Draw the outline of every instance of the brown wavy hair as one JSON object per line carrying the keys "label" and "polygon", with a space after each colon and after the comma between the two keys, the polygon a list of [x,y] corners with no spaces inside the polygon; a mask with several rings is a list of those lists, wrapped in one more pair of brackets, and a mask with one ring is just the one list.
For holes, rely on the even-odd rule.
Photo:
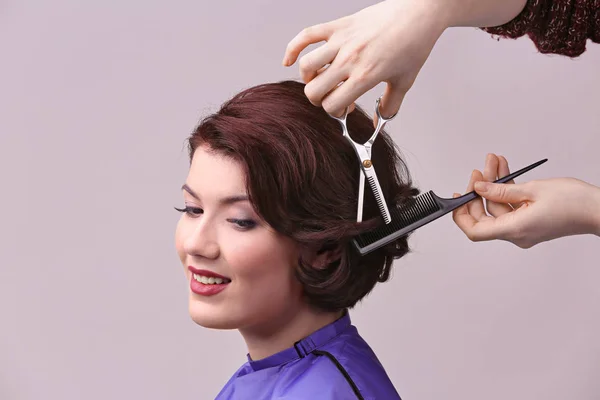
{"label": "brown wavy hair", "polygon": [[[393,261],[409,252],[407,236],[362,257],[350,243],[353,236],[383,223],[375,200],[367,184],[365,191],[363,223],[356,223],[359,176],[359,163],[353,148],[342,135],[340,124],[321,108],[312,105],[304,94],[304,84],[293,80],[255,86],[243,91],[224,103],[217,112],[203,119],[188,139],[190,161],[199,146],[204,145],[239,162],[245,172],[247,189],[251,203],[258,215],[276,231],[296,241],[306,251],[301,254],[330,254],[325,265],[312,265],[313,257],[300,256],[295,275],[303,287],[306,301],[322,310],[333,311],[352,307],[372,290],[376,283],[388,280]],[[391,137],[383,130],[373,145],[372,158],[388,207],[393,207],[417,195],[420,191],[413,187],[408,169]],[[373,133],[373,120],[358,106],[347,118],[348,128],[352,137],[359,143],[366,141]]]}

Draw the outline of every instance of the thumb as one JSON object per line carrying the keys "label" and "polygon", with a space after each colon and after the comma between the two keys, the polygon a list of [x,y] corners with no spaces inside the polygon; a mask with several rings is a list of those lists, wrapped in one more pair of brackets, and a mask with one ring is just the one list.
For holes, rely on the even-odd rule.
{"label": "thumb", "polygon": [[[405,93],[395,88],[389,82],[384,93],[380,99],[379,109],[379,113],[385,118],[389,119],[395,116],[398,112],[404,98]],[[378,114],[375,110],[373,117],[373,126],[376,127],[378,123]]]}
{"label": "thumb", "polygon": [[387,85],[383,95],[381,99],[380,114],[385,118],[389,118],[396,114],[399,110],[404,98],[406,93],[402,91],[399,85],[389,82]]}
{"label": "thumb", "polygon": [[474,183],[474,188],[477,193],[478,194],[488,200],[500,203],[512,203],[516,204],[527,201],[531,199],[531,193],[527,190],[525,188],[523,184],[498,184],[489,182],[479,181]]}

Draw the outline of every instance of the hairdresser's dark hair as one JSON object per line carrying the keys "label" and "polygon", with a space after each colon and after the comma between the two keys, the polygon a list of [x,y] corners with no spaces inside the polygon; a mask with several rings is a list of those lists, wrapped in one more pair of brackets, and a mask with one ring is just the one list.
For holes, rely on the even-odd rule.
{"label": "hairdresser's dark hair", "polygon": [[[313,266],[307,257],[300,257],[295,275],[303,286],[306,300],[320,309],[330,311],[352,307],[372,290],[376,283],[388,280],[393,260],[404,256],[409,250],[406,236],[386,246],[361,257],[351,243],[352,236],[383,223],[374,198],[367,184],[362,224],[356,223],[359,174],[358,159],[352,147],[342,135],[340,125],[321,108],[312,105],[304,94],[304,84],[292,80],[256,86],[243,91],[224,103],[217,112],[203,119],[188,139],[190,160],[198,147],[204,145],[239,162],[246,174],[246,183],[250,201],[258,214],[276,231],[293,239],[312,254],[328,251],[336,256],[325,266]],[[372,157],[384,195],[390,208],[420,193],[412,184],[408,170],[390,136],[384,130],[373,144]],[[353,138],[361,143],[367,140],[373,132],[373,120],[358,107],[347,118],[348,128]]]}

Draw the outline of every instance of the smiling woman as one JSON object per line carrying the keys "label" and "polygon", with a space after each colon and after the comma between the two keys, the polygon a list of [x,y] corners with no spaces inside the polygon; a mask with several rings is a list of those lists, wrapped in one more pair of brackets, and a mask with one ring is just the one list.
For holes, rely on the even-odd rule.
{"label": "smiling woman", "polygon": [[[176,232],[176,248],[190,284],[189,313],[196,323],[206,328],[239,330],[248,346],[248,362],[238,370],[216,398],[221,399],[295,399],[400,398],[376,356],[351,323],[347,310],[367,295],[377,283],[388,280],[393,260],[407,254],[407,237],[362,257],[351,246],[352,237],[380,222],[376,200],[367,194],[364,210],[365,222],[356,223],[359,168],[354,150],[342,136],[338,122],[310,103],[304,94],[304,85],[293,80],[257,86],[243,91],[224,104],[218,112],[205,118],[189,138],[191,166],[182,190],[185,204]],[[389,136],[383,132],[373,146],[373,158],[379,167],[378,175],[385,199],[393,204],[417,195],[406,168]],[[348,125],[356,141],[365,141],[372,133],[373,122],[361,109],[348,115]]]}

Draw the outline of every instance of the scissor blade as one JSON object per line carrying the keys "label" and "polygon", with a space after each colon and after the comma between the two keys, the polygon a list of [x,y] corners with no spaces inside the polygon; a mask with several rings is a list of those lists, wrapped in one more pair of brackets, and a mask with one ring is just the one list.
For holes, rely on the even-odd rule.
{"label": "scissor blade", "polygon": [[365,177],[364,173],[361,168],[360,170],[359,168],[360,179],[359,177],[359,186],[358,201],[357,218],[357,222],[362,222],[363,211],[364,191],[365,181]]}
{"label": "scissor blade", "polygon": [[371,188],[375,198],[381,214],[384,220],[385,224],[389,224],[391,221],[391,216],[380,185],[377,176],[373,167],[368,169],[370,170],[365,170],[366,177],[369,184]]}

